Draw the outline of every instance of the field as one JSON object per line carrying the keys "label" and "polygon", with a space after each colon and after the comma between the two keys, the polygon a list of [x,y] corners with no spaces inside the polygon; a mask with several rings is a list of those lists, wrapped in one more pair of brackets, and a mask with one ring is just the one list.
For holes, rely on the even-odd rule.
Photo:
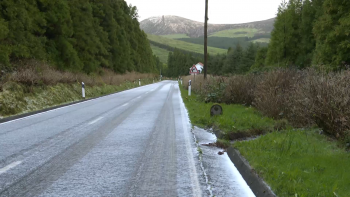
{"label": "field", "polygon": [[260,38],[258,39],[250,41],[256,43],[258,42],[261,43],[269,43],[270,42],[270,38]]}
{"label": "field", "polygon": [[[225,38],[227,37],[209,37],[208,40],[208,46],[215,47],[215,48],[228,49],[229,47],[234,48],[239,44],[244,48],[248,47],[251,42],[247,37]],[[178,40],[184,41],[190,43],[202,45],[204,44],[204,38],[202,37],[198,38],[183,38]],[[260,39],[264,39],[265,38],[261,38],[256,42],[260,42],[260,46],[267,46],[266,42],[261,42]]]}
{"label": "field", "polygon": [[152,50],[155,55],[159,57],[161,62],[165,64],[167,64],[168,59],[169,51],[166,50],[153,45],[151,45]]}
{"label": "field", "polygon": [[188,38],[190,37],[185,34],[171,34],[169,35],[162,35],[160,36],[172,39],[187,38]]}
{"label": "field", "polygon": [[246,37],[253,37],[259,31],[258,29],[250,28],[241,28],[237,29],[233,29],[225,30],[213,33],[208,37],[224,37],[229,38]]}
{"label": "field", "polygon": [[[178,40],[175,40],[167,38],[160,36],[155,35],[147,34],[149,40],[165,45],[176,48],[191,52],[202,54],[204,54],[204,49],[203,45],[194,44]],[[212,47],[208,47],[208,53],[211,54],[222,54],[228,52],[224,49],[216,48]]]}

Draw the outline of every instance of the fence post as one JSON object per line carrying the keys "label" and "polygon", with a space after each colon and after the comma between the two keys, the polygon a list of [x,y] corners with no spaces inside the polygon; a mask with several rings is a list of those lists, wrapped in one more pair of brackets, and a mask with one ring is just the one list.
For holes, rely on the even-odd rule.
{"label": "fence post", "polygon": [[85,85],[83,81],[82,83],[82,96],[84,100],[85,98]]}

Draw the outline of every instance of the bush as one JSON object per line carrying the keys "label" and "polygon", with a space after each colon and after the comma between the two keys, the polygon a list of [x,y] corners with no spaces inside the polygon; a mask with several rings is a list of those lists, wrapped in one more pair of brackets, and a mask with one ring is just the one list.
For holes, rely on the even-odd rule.
{"label": "bush", "polygon": [[[201,98],[214,102],[224,102],[228,104],[236,104],[253,105],[264,114],[275,119],[282,119],[279,127],[274,129],[280,130],[285,128],[290,122],[293,126],[300,127],[308,127],[315,124],[325,132],[347,143],[350,143],[350,71],[334,72],[326,73],[313,70],[305,70],[279,69],[268,72],[258,74],[240,75],[236,75],[226,78],[209,76],[208,80],[204,81],[202,76],[197,76],[196,81],[192,86],[192,90],[201,96]],[[189,76],[184,77],[183,85],[187,88]]]}

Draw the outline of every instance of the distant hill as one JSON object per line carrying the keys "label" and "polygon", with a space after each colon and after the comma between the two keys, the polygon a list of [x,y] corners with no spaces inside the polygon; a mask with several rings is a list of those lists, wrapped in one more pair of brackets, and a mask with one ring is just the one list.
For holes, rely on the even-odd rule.
{"label": "distant hill", "polygon": [[[179,40],[172,39],[160,36],[149,34],[147,34],[148,39],[150,40],[151,44],[161,48],[169,51],[173,51],[174,48],[177,48],[187,52],[195,54],[200,55],[204,54],[204,50],[203,45],[199,44],[194,44],[192,43]],[[222,54],[227,52],[227,50],[213,47],[208,46],[208,53],[211,54]]]}
{"label": "distant hill", "polygon": [[[166,15],[166,16],[151,17],[140,22],[140,26],[147,34],[162,35],[184,35],[189,37],[194,38],[200,37],[204,35],[204,23],[190,20],[182,17]],[[215,35],[216,32],[221,32],[217,35],[224,35],[228,33],[224,30],[237,29],[252,29],[259,33],[270,33],[273,29],[273,25],[276,18],[272,18],[267,20],[247,23],[237,24],[208,24],[208,35]]]}

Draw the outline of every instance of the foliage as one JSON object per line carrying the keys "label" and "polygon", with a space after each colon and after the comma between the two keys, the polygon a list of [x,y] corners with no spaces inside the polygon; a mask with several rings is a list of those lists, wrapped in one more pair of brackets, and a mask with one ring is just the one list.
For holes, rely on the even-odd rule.
{"label": "foliage", "polygon": [[238,149],[242,155],[246,158],[259,176],[263,178],[275,193],[279,196],[350,196],[350,191],[348,185],[350,178],[350,173],[347,172],[347,165],[350,161],[349,153],[338,147],[336,142],[329,139],[326,136],[318,134],[318,130],[288,130],[281,132],[274,132],[260,137],[254,140],[237,142],[234,143],[234,147]]}
{"label": "foliage", "polygon": [[303,1],[295,0],[290,0],[280,5],[272,33],[270,43],[267,54],[265,65],[276,65],[284,67],[294,66],[298,68],[306,68],[312,65],[319,66],[324,66],[330,70],[338,70],[347,69],[350,62],[349,54],[350,50],[349,38],[350,16],[349,12],[350,8],[350,1],[328,0],[307,0]]}
{"label": "foliage", "polygon": [[137,18],[137,8],[132,6],[128,6],[124,0],[120,1],[100,0],[102,1],[87,0],[1,0],[0,5],[0,68],[5,69],[9,69],[13,63],[33,59],[47,61],[61,70],[82,71],[89,73],[95,72],[102,68],[109,68],[119,73],[124,73],[128,71],[149,72],[157,72],[156,61],[157,61],[153,55],[145,33],[140,30]]}

